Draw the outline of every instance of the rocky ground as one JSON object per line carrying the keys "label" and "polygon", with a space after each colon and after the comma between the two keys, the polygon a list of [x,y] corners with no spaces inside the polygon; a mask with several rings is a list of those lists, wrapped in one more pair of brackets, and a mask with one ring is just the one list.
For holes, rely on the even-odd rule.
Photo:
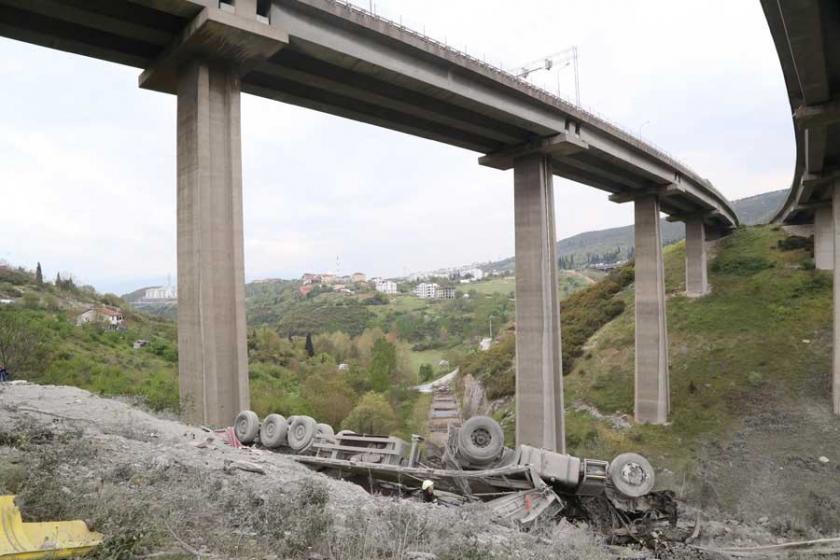
{"label": "rocky ground", "polygon": [[[231,448],[204,430],[150,414],[126,402],[102,398],[72,387],[25,385],[0,385],[0,493],[14,493],[27,520],[83,519],[108,538],[96,554],[101,558],[324,558],[342,560],[391,558],[425,560],[505,558],[517,559],[671,557],[713,557],[717,555],[682,546],[657,551],[610,547],[586,527],[552,523],[527,534],[492,522],[481,505],[454,508],[370,495],[358,486],[317,474],[283,454]],[[729,523],[705,514],[699,547],[746,546],[778,542],[758,522],[753,526]],[[265,475],[226,467],[239,460],[260,465]]]}

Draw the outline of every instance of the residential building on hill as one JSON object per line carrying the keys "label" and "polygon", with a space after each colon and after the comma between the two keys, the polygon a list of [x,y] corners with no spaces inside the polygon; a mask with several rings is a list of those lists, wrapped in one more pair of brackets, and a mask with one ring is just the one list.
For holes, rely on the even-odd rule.
{"label": "residential building on hill", "polygon": [[437,283],[430,283],[422,282],[417,285],[414,290],[414,294],[418,297],[424,299],[432,299],[437,298],[437,294],[439,286]]}
{"label": "residential building on hill", "polygon": [[455,288],[451,287],[441,287],[439,286],[436,291],[436,299],[455,299]]}
{"label": "residential building on hill", "polygon": [[120,308],[109,306],[101,306],[89,309],[77,316],[76,321],[77,326],[81,326],[85,324],[94,323],[106,325],[109,330],[119,330],[123,328],[124,320],[124,314]]}
{"label": "residential building on hill", "polygon": [[377,279],[375,283],[375,291],[390,295],[398,294],[398,290],[396,282],[389,280],[383,280]]}
{"label": "residential building on hill", "polygon": [[168,286],[153,287],[146,289],[143,300],[172,300],[177,299],[177,286]]}

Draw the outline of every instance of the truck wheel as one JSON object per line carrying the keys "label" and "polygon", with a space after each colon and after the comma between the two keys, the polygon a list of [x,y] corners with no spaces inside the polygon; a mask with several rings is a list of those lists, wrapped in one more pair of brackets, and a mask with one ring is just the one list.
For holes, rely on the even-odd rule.
{"label": "truck wheel", "polygon": [[329,424],[323,423],[318,423],[317,426],[318,431],[318,435],[323,437],[327,439],[335,439],[335,434],[333,428]]}
{"label": "truck wheel", "polygon": [[474,416],[465,422],[460,429],[458,435],[458,450],[461,456],[471,463],[482,465],[492,462],[504,451],[504,435],[501,426],[492,418],[485,416]]}
{"label": "truck wheel", "polygon": [[625,497],[636,498],[646,495],[652,490],[655,483],[655,476],[653,466],[642,456],[635,453],[624,453],[615,457],[608,467],[608,477],[614,488]]}
{"label": "truck wheel", "polygon": [[270,449],[278,448],[287,444],[287,434],[289,426],[288,422],[282,415],[276,414],[270,414],[264,420],[260,429],[260,440],[263,446]]}
{"label": "truck wheel", "polygon": [[288,429],[287,438],[289,447],[296,452],[301,452],[308,448],[311,444],[317,432],[317,423],[313,418],[306,416],[296,416]]}
{"label": "truck wheel", "polygon": [[250,410],[246,410],[239,413],[234,422],[234,432],[237,438],[241,443],[250,444],[254,442],[260,430],[260,425],[259,418],[256,413]]}

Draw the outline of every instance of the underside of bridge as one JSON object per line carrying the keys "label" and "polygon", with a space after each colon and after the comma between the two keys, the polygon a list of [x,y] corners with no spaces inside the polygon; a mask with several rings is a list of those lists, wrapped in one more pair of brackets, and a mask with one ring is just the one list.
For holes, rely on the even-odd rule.
{"label": "underside of bridge", "polygon": [[800,226],[808,225],[813,233],[815,245],[815,264],[818,269],[834,270],[834,354],[832,379],[834,412],[840,415],[840,240],[840,103],[840,3],[835,0],[761,0],[779,57],[789,97],[797,150],[793,182],[788,196],[774,218],[775,222]]}
{"label": "underside of bridge", "polygon": [[610,123],[501,70],[398,25],[334,0],[0,0],[0,35],[140,68],[140,87],[178,95],[178,319],[182,405],[188,421],[226,425],[248,402],[247,358],[245,345],[239,96],[245,92],[434,140],[483,154],[480,164],[504,170],[513,169],[516,238],[517,398],[517,442],[561,451],[564,447],[561,333],[556,277],[553,174],[606,191],[614,202],[634,202],[637,222],[636,341],[636,419],[643,422],[665,423],[669,413],[667,332],[659,212],[688,224],[686,284],[691,296],[707,293],[705,235],[724,233],[739,223],[730,204],[707,180],[674,159]]}

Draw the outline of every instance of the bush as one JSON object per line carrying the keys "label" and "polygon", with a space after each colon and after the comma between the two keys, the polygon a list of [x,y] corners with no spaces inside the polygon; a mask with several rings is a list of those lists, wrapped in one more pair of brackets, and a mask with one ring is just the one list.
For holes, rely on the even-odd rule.
{"label": "bush", "polygon": [[712,272],[744,276],[749,276],[774,267],[774,263],[767,259],[760,256],[742,255],[731,258],[716,258],[711,267]]}
{"label": "bush", "polygon": [[398,419],[393,409],[383,395],[373,392],[366,393],[356,406],[341,424],[342,429],[348,429],[360,433],[388,435],[398,427]]}
{"label": "bush", "polygon": [[435,372],[433,365],[426,363],[420,365],[418,373],[418,376],[421,383],[429,381],[434,378]]}
{"label": "bush", "polygon": [[808,238],[808,237],[797,236],[793,235],[777,241],[777,246],[780,251],[790,251],[803,249],[812,250],[814,245],[813,237]]}

